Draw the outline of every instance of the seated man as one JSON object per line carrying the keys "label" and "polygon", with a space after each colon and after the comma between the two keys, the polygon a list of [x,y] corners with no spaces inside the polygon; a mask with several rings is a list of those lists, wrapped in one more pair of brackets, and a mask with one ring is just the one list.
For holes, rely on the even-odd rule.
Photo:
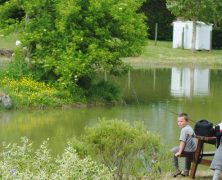
{"label": "seated man", "polygon": [[[176,170],[174,174],[173,173],[173,177],[175,177],[181,174],[181,175],[185,176],[189,176],[189,172],[191,165],[191,161],[193,160],[189,157],[186,157],[186,153],[187,154],[194,152],[196,149],[196,142],[192,135],[194,134],[194,132],[192,128],[189,124],[189,119],[187,114],[186,113],[182,113],[178,115],[177,123],[178,125],[181,130],[179,140],[180,142],[178,147],[175,147],[171,149],[171,151],[173,154],[173,158],[174,166]],[[182,155],[183,154],[185,154],[185,169],[182,173],[181,170],[179,169],[178,158],[178,157]]]}

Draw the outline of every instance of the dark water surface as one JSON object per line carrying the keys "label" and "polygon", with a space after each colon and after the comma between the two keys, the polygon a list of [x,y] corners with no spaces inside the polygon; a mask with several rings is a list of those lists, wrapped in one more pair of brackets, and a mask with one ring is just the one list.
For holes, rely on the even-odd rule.
{"label": "dark water surface", "polygon": [[[97,107],[69,109],[59,109],[39,111],[33,110],[0,112],[0,142],[4,141],[9,142],[18,142],[21,136],[26,136],[31,140],[36,148],[43,140],[49,138],[50,146],[54,154],[61,153],[68,139],[74,136],[79,137],[84,131],[84,127],[93,125],[97,122],[99,118],[114,119],[119,119],[126,120],[130,122],[137,121],[143,121],[147,129],[153,132],[160,134],[161,141],[170,147],[178,143],[179,129],[176,123],[176,113],[183,112],[187,112],[194,121],[202,119],[207,119],[215,124],[222,122],[222,70],[175,68],[169,69],[157,69],[135,70],[120,78],[106,77],[120,84],[125,96],[125,105],[110,107]],[[190,124],[194,127],[194,123]]]}

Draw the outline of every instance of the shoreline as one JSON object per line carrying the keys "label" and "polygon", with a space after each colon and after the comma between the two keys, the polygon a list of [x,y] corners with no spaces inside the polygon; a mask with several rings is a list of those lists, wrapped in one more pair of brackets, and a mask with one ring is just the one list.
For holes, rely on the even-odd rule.
{"label": "shoreline", "polygon": [[148,40],[146,46],[145,46],[142,54],[136,57],[128,57],[122,58],[123,62],[130,65],[134,68],[136,69],[153,68],[160,68],[183,67],[189,67],[194,68],[196,67],[205,68],[222,69],[222,50],[220,49],[213,49],[209,51],[205,50],[198,50],[194,52],[188,49],[183,49],[177,48],[179,49],[172,48],[172,42],[170,41],[158,41],[156,46],[154,41],[152,40]]}
{"label": "shoreline", "polygon": [[156,68],[165,68],[180,67],[199,68],[221,69],[222,69],[222,57],[221,55],[221,60],[207,60],[209,61],[197,59],[196,63],[194,58],[187,59],[189,58],[184,58],[182,62],[181,59],[177,60],[173,59],[162,59],[154,60],[140,56],[138,57],[134,57],[124,58],[123,61],[125,63],[128,65],[130,65],[133,69],[137,69]]}

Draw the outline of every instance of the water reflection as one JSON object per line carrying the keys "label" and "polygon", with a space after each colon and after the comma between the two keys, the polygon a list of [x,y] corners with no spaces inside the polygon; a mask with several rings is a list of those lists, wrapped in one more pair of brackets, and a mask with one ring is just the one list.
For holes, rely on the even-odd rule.
{"label": "water reflection", "polygon": [[11,118],[11,113],[9,112],[4,112],[6,113],[1,113],[0,116],[0,123],[6,123],[10,122]]}
{"label": "water reflection", "polygon": [[209,94],[210,80],[209,82],[210,73],[209,69],[202,69],[194,68],[196,69],[190,68],[179,68],[173,67],[171,73],[171,95],[175,96],[176,97],[183,97],[183,96],[187,97],[203,95],[207,95]]}
{"label": "water reflection", "polygon": [[[4,141],[9,142],[18,142],[21,136],[27,136],[37,146],[45,139],[50,138],[50,147],[55,154],[62,152],[67,141],[74,136],[79,136],[83,134],[85,126],[91,126],[98,122],[98,118],[115,119],[119,119],[126,120],[131,123],[135,121],[143,121],[147,129],[160,135],[160,140],[170,147],[178,143],[178,138],[180,130],[177,126],[176,120],[177,116],[175,114],[183,111],[188,113],[192,120],[196,121],[202,119],[206,119],[216,124],[220,123],[222,119],[222,70],[194,69],[183,68],[185,69],[170,68],[166,69],[152,69],[134,70],[122,77],[115,77],[105,76],[109,80],[115,81],[123,89],[125,105],[109,107],[95,107],[79,109],[57,109],[41,111],[10,111],[6,112],[0,111],[0,142]],[[100,74],[100,79],[104,79],[105,74]]]}

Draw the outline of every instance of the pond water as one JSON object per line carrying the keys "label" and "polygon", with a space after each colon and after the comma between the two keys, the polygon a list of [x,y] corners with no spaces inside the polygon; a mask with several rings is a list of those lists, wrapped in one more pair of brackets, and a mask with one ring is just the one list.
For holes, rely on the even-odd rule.
{"label": "pond water", "polygon": [[[177,113],[182,112],[187,112],[193,121],[204,119],[211,121],[215,124],[222,122],[222,70],[179,68],[171,68],[167,69],[154,69],[134,70],[119,78],[111,77],[107,77],[121,86],[125,96],[124,105],[109,107],[99,107],[66,109],[13,111],[0,112],[0,142],[18,142],[22,136],[28,137],[36,147],[44,140],[49,139],[50,147],[53,153],[57,154],[62,152],[68,139],[74,136],[78,137],[83,133],[86,126],[92,126],[97,122],[99,118],[114,119],[122,119],[130,122],[139,121],[143,121],[147,129],[160,135],[162,142],[170,147],[178,143],[178,138],[180,130],[176,123]],[[195,124],[191,122],[191,127]]]}

